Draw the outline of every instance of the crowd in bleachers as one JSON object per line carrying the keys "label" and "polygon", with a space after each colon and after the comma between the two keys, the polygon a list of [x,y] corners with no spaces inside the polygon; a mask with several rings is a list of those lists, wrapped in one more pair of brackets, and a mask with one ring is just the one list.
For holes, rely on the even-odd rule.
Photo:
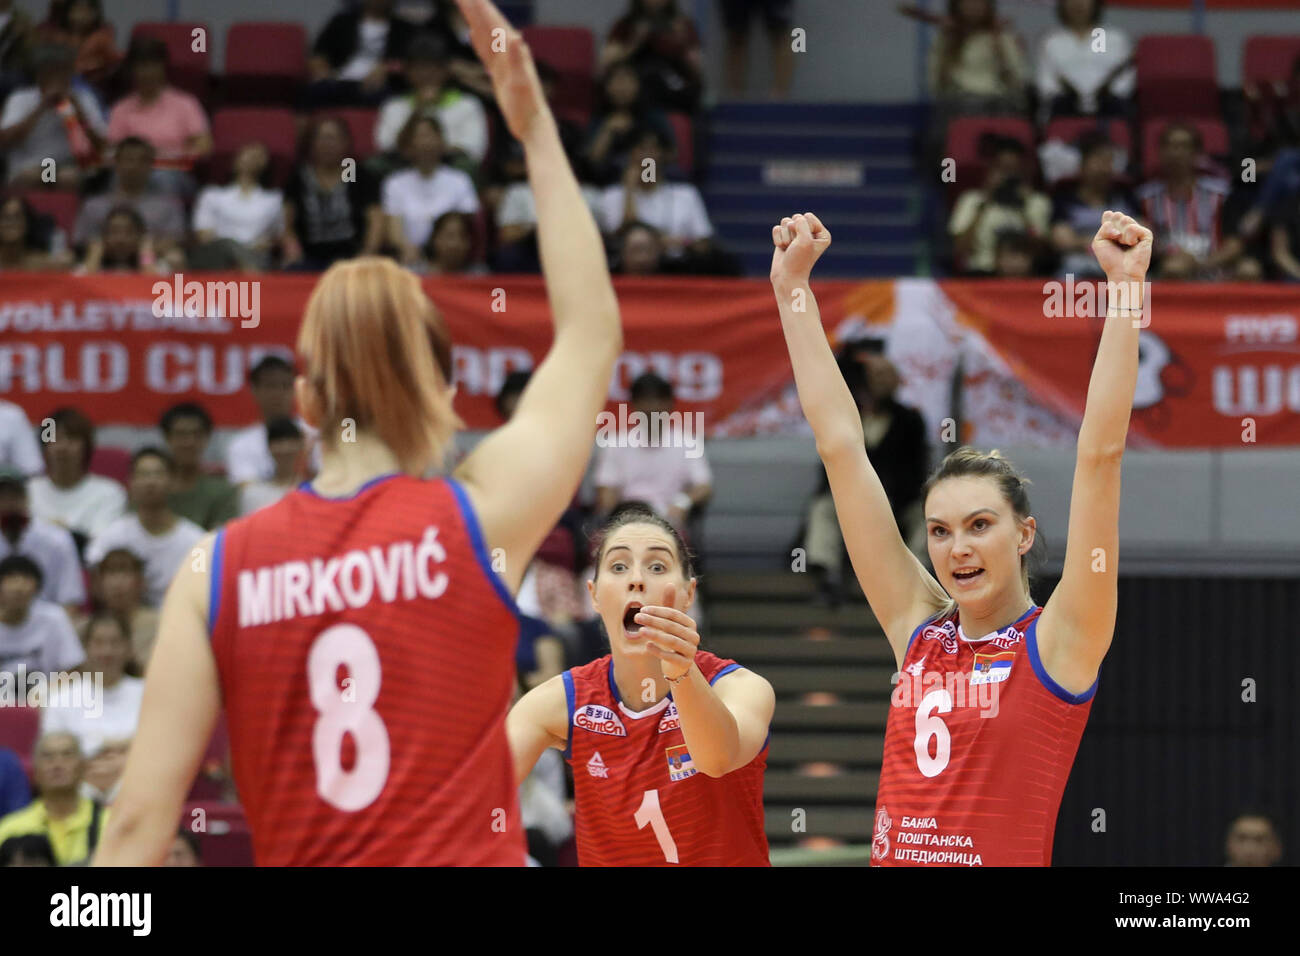
{"label": "crowd in bleachers", "polygon": [[[0,269],[143,273],[214,270],[323,270],[335,261],[363,254],[390,255],[416,272],[440,275],[538,271],[536,219],[520,146],[508,134],[457,7],[449,0],[347,0],[314,39],[294,23],[236,23],[226,33],[223,75],[212,76],[211,35],[202,23],[136,23],[123,50],[101,0],[52,0],[47,20],[37,25],[13,10],[0,35],[0,145],[7,188],[0,212]],[[719,247],[694,176],[694,131],[703,89],[699,35],[676,0],[631,0],[600,49],[586,28],[525,28],[568,152],[619,272],[736,274],[738,262]]]}
{"label": "crowd in bleachers", "polygon": [[1057,0],[1057,26],[1042,38],[1032,58],[1013,21],[1000,17],[995,0],[949,0],[946,17],[938,17],[928,70],[936,116],[926,149],[939,169],[947,159],[954,174],[946,177],[948,261],[955,274],[1009,276],[1053,275],[1100,278],[1089,247],[1104,209],[1134,214],[1155,233],[1154,278],[1183,280],[1300,280],[1300,37],[1251,37],[1245,44],[1241,99],[1222,94],[1216,81],[1214,39],[1195,35],[1146,35],[1136,41],[1107,22],[1104,0]]}

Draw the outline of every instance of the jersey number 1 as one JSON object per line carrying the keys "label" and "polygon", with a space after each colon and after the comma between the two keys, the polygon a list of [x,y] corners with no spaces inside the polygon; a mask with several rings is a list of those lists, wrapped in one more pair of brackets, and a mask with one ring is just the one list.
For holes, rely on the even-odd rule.
{"label": "jersey number 1", "polygon": [[675,864],[679,862],[677,850],[662,812],[657,788],[645,792],[642,803],[633,817],[639,830],[644,828],[647,824],[651,825],[665,858],[666,862]]}
{"label": "jersey number 1", "polygon": [[[390,741],[383,721],[374,709],[381,683],[381,668],[377,649],[367,633],[356,625],[338,624],[320,633],[309,650],[307,667],[311,700],[318,714],[313,730],[312,743],[318,795],[339,810],[354,812],[365,808],[379,796],[385,786],[390,766]],[[341,758],[344,733],[352,734],[355,748],[355,761],[351,770],[343,769]],[[347,667],[350,684],[342,694],[337,683],[337,672],[340,665]]]}

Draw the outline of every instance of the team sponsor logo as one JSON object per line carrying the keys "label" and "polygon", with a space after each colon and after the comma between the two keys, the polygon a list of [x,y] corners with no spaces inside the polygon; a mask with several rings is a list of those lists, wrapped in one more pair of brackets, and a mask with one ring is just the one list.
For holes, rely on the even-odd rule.
{"label": "team sponsor logo", "polygon": [[923,628],[921,635],[922,640],[938,640],[945,653],[956,653],[959,645],[957,634],[957,624],[953,621],[949,620],[940,625],[928,625]]}
{"label": "team sponsor logo", "polygon": [[667,748],[666,753],[670,778],[673,781],[683,780],[697,773],[689,754],[687,746],[683,744]]}
{"label": "team sponsor logo", "polygon": [[876,860],[882,860],[887,857],[890,849],[889,833],[893,825],[886,808],[882,806],[876,812],[872,846],[872,858]]}
{"label": "team sponsor logo", "polygon": [[1012,625],[998,632],[996,636],[989,641],[989,645],[1004,648],[1011,648],[1023,642],[1024,638],[1023,631]]}
{"label": "team sponsor logo", "polygon": [[597,778],[608,778],[608,770],[598,750],[587,763],[587,769],[591,776]]}
{"label": "team sponsor logo", "polygon": [[658,734],[680,729],[680,723],[675,703],[670,701],[669,705],[659,723],[658,728]]}
{"label": "team sponsor logo", "polygon": [[1015,651],[1005,651],[995,654],[975,654],[973,670],[970,679],[970,684],[975,685],[999,683],[1008,679],[1011,673],[1012,665],[1016,655]]}
{"label": "team sponsor logo", "polygon": [[595,733],[619,737],[627,736],[626,729],[616,714],[611,710],[599,705],[589,704],[575,710],[573,722],[575,727]]}

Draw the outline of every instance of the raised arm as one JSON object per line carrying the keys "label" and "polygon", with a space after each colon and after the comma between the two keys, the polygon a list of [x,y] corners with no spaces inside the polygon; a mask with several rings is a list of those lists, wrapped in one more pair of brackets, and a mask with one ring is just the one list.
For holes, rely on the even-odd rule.
{"label": "raised arm", "polygon": [[1111,642],[1116,619],[1121,466],[1137,379],[1140,329],[1143,325],[1144,283],[1150,261],[1152,233],[1129,216],[1107,210],[1092,246],[1108,280],[1108,308],[1088,390],[1085,411],[1078,439],[1064,567],[1061,581],[1044,607],[1037,626],[1041,660],[1049,676],[1069,693],[1081,694],[1091,686]]}
{"label": "raised arm", "polygon": [[911,630],[948,602],[946,593],[909,550],[898,529],[887,495],[867,456],[860,412],[839,370],[822,325],[819,309],[809,286],[811,267],[832,240],[829,232],[812,213],[787,218],[773,230],[774,250],[771,275],[802,410],[814,431],[819,456],[825,465],[840,526],[859,582],[901,665]]}
{"label": "raised arm", "polygon": [[597,414],[604,407],[615,361],[623,346],[619,314],[601,238],[561,145],[556,123],[546,103],[528,47],[489,0],[456,0],[470,25],[472,42],[492,78],[496,98],[511,131],[524,147],[530,183],[537,207],[539,246],[555,331],[552,347],[531,379],[510,422],[487,437],[456,472],[470,496],[483,527],[488,547],[504,549],[506,583],[516,591],[533,553],[568,505],[584,474],[592,446]]}

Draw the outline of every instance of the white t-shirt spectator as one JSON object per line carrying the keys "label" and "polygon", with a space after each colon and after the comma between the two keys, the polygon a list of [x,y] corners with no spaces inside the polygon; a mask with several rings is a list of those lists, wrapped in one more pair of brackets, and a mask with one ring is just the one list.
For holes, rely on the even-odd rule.
{"label": "white t-shirt spectator", "polygon": [[153,535],[145,529],[135,513],[121,517],[88,543],[85,554],[87,566],[95,566],[111,549],[125,548],[143,559],[146,588],[145,603],[155,607],[159,606],[175,573],[205,532],[201,527],[185,518],[179,518],[170,531],[160,535]]}
{"label": "white t-shirt spectator", "polygon": [[[274,462],[270,454],[265,424],[256,424],[240,430],[231,437],[225,449],[226,477],[231,483],[237,485],[258,480],[269,480],[275,475]],[[296,422],[306,441],[310,442],[318,433],[302,419],[297,417]],[[320,445],[316,442],[312,456],[312,467],[320,469]]]}
{"label": "white t-shirt spectator", "polygon": [[466,173],[442,164],[427,178],[414,169],[407,169],[392,174],[385,179],[382,188],[382,204],[385,214],[402,218],[406,238],[415,246],[422,247],[428,240],[435,220],[445,212],[455,211],[474,214],[479,211],[479,203],[472,180]]}
{"label": "white t-shirt spectator", "polygon": [[358,81],[363,79],[379,65],[386,49],[388,33],[390,26],[388,20],[373,20],[363,17],[359,23],[359,33],[357,49],[352,59],[340,69],[336,79]]}
{"label": "white t-shirt spectator", "polygon": [[240,490],[240,515],[247,515],[275,503],[296,486],[276,484],[270,481],[258,480],[244,485]]}
{"label": "white t-shirt spectator", "polygon": [[54,732],[66,732],[78,737],[84,758],[94,757],[106,743],[117,741],[130,741],[136,732],[144,686],[144,679],[123,675],[112,688],[105,688],[93,707],[88,707],[85,700],[60,702],[55,695],[43,712],[40,730],[42,735]]}
{"label": "white t-shirt spectator", "polygon": [[[502,196],[500,209],[496,218],[498,227],[512,225],[534,225],[538,222],[535,199],[530,184],[526,181],[511,184],[507,187]],[[602,191],[589,185],[580,184],[580,191],[592,213],[594,219],[600,221],[603,216]]]}
{"label": "white t-shirt spectator", "polygon": [[199,193],[192,221],[194,231],[213,231],[218,239],[231,239],[250,246],[262,239],[272,240],[279,237],[284,231],[283,196],[279,191],[258,187],[246,193],[236,184],[224,186],[208,186]]}
{"label": "white t-shirt spectator", "polygon": [[13,468],[28,476],[41,474],[44,470],[44,463],[33,427],[21,407],[0,399],[0,468]]}
{"label": "white t-shirt spectator", "polygon": [[32,603],[26,620],[16,626],[0,622],[0,671],[15,672],[22,665],[30,673],[38,671],[47,673],[68,670],[77,666],[85,659],[84,650],[64,609],[56,604],[38,599]]}
{"label": "white t-shirt spectator", "polygon": [[[628,446],[622,447],[598,447],[593,479],[596,486],[617,489],[620,501],[642,501],[667,518],[675,497],[694,485],[711,484],[712,475],[701,443],[692,449],[674,446],[672,440],[661,435],[659,445],[647,447]],[[688,451],[701,453],[696,458],[687,457]]]}
{"label": "white t-shirt spectator", "polygon": [[69,489],[58,488],[46,475],[31,479],[27,486],[30,509],[35,516],[69,530],[93,537],[126,512],[128,501],[126,491],[118,482],[103,476],[86,474],[78,484]]}
{"label": "white t-shirt spectator", "polygon": [[[689,183],[660,183],[653,191],[637,191],[634,201],[637,219],[655,227],[669,239],[685,242],[691,242],[712,236],[713,230],[703,201],[697,188]],[[603,222],[607,233],[616,232],[624,222],[624,188],[621,184],[607,187],[603,196]]]}
{"label": "white t-shirt spectator", "polygon": [[[431,111],[441,126],[447,146],[461,150],[476,164],[481,163],[488,147],[488,130],[486,114],[480,101],[474,95],[458,90],[446,89]],[[414,111],[414,95],[409,94],[386,99],[379,113],[373,139],[379,150],[387,152],[396,149],[399,135]]]}
{"label": "white t-shirt spectator", "polygon": [[[1050,33],[1043,39],[1038,57],[1037,84],[1041,99],[1046,103],[1064,92],[1063,79],[1078,91],[1080,100],[1079,107],[1085,113],[1095,112],[1098,105],[1096,97],[1107,77],[1133,55],[1133,45],[1123,30],[1110,27],[1105,28],[1105,51],[1095,51],[1091,31],[1081,39],[1072,30],[1062,27]],[[1136,68],[1131,66],[1119,74],[1109,88],[1111,93],[1122,99],[1131,98],[1136,86]]]}
{"label": "white t-shirt spectator", "polygon": [[[55,110],[45,110],[25,140],[13,144],[7,152],[10,181],[19,173],[28,169],[41,166],[45,158],[53,159],[57,165],[74,164],[75,158],[63,120]],[[15,90],[6,98],[0,120],[0,129],[7,129],[20,123],[40,107],[42,96],[39,87],[30,86]],[[107,122],[93,94],[81,84],[75,84],[71,94],[76,99],[89,123],[100,136],[107,136]]]}
{"label": "white t-shirt spectator", "polygon": [[85,584],[75,541],[69,531],[34,516],[18,540],[17,547],[10,546],[9,539],[0,534],[0,560],[14,553],[27,556],[39,566],[44,578],[39,598],[61,605],[81,605],[86,601]]}

